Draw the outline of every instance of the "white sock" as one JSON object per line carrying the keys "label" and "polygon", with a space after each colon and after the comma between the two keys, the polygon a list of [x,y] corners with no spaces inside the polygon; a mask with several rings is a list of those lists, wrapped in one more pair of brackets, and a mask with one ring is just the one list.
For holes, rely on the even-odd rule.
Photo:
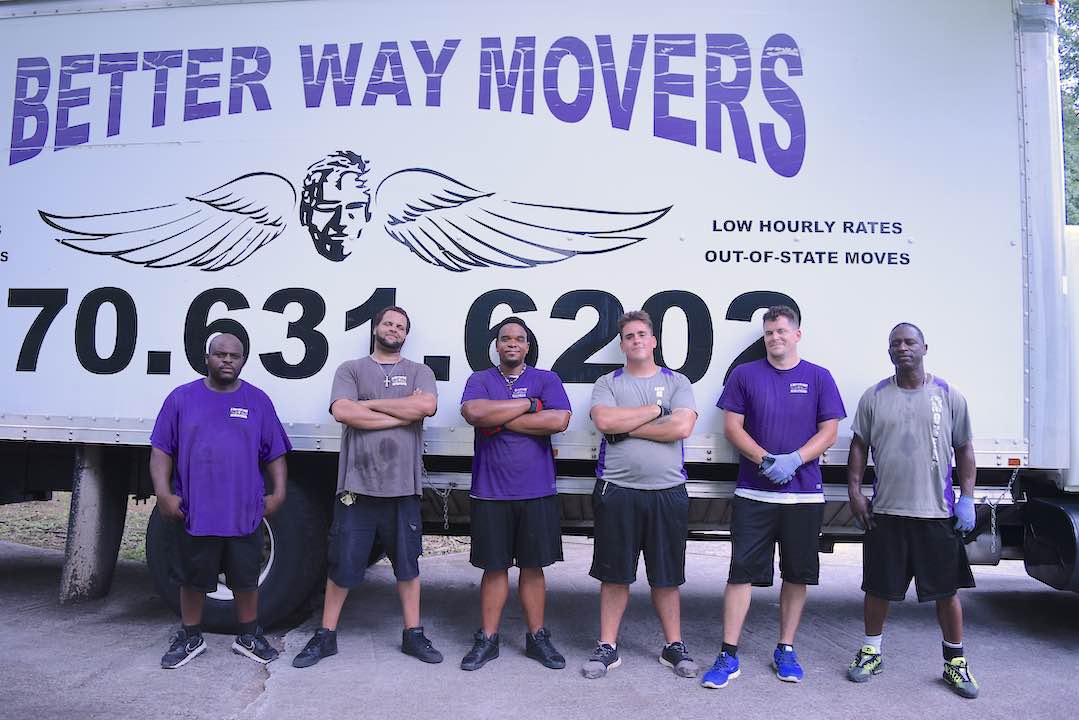
{"label": "white sock", "polygon": [[953,649],[963,649],[963,643],[952,643],[942,639],[942,644],[946,647]]}
{"label": "white sock", "polygon": [[863,644],[866,646],[872,647],[878,654],[881,652],[882,638],[882,634],[871,636],[865,634]]}

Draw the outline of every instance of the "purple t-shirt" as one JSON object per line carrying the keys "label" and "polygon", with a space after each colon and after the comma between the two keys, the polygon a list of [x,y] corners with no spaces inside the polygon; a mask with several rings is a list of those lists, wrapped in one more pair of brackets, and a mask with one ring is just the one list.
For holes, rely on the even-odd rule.
{"label": "purple t-shirt", "polygon": [[[819,422],[846,417],[845,409],[838,389],[830,373],[824,368],[804,360],[786,371],[774,368],[766,358],[736,366],[716,403],[718,407],[745,416],[744,430],[770,454],[777,455],[796,451],[817,432]],[[822,477],[817,458],[804,464],[797,470],[793,479],[785,485],[776,485],[758,473],[757,467],[743,455],[740,459],[737,495],[773,502],[823,502]]]}
{"label": "purple t-shirt", "polygon": [[247,536],[256,529],[264,514],[264,484],[261,467],[292,449],[268,395],[246,381],[233,392],[221,393],[210,390],[201,379],[175,388],[167,397],[157,417],[150,441],[152,446],[171,456],[174,462],[173,491],[180,496],[186,531],[197,536]]}
{"label": "purple t-shirt", "polygon": [[[471,496],[478,499],[495,500],[513,500],[532,499],[556,494],[555,468],[550,437],[524,434],[505,429],[488,437],[478,430],[475,434],[472,476]],[[559,377],[554,372],[527,367],[511,389],[497,367],[472,373],[466,383],[461,402],[478,399],[501,400],[524,398],[540,398],[544,409],[571,411],[571,405]]]}

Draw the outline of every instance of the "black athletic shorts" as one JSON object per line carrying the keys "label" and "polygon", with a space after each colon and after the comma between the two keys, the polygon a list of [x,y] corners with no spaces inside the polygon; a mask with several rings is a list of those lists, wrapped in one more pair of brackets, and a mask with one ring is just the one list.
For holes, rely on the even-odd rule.
{"label": "black athletic shorts", "polygon": [[556,494],[548,497],[524,500],[496,500],[470,499],[471,539],[470,563],[485,570],[505,570],[514,565],[520,568],[542,568],[562,560],[560,500]]}
{"label": "black athletic shorts", "polygon": [[170,573],[172,580],[182,586],[210,593],[218,590],[219,574],[224,572],[227,586],[234,592],[257,590],[262,557],[264,536],[261,523],[255,531],[245,536],[193,536],[186,531],[181,523],[176,522],[172,524],[172,547]]}
{"label": "black athletic shorts", "polygon": [[891,601],[903,601],[912,578],[914,577],[918,601],[923,602],[952,597],[959,588],[975,587],[961,534],[954,528],[954,518],[930,519],[874,514],[872,518],[872,527],[865,535],[863,542],[863,592]]}
{"label": "black athletic shorts", "polygon": [[355,588],[364,578],[372,548],[377,538],[391,561],[396,579],[403,581],[411,580],[419,575],[418,559],[422,551],[422,526],[419,496],[381,497],[354,495],[355,501],[350,505],[342,504],[339,497],[334,503],[334,516],[329,535],[328,562],[328,577],[341,588]]}
{"label": "black athletic shorts", "polygon": [[685,484],[662,490],[643,490],[623,487],[598,479],[592,496],[594,520],[594,554],[590,575],[604,583],[630,584],[635,581],[640,552],[644,552],[647,580],[652,587],[677,587],[685,582],[685,553],[688,530],[688,496]]}
{"label": "black athletic shorts", "polygon": [[778,541],[779,546],[781,579],[797,584],[816,585],[819,581],[819,539],[823,515],[824,503],[802,503],[786,504],[765,502],[739,496],[733,498],[731,526],[732,554],[728,582],[734,584],[750,584],[761,587],[773,585],[775,548]]}

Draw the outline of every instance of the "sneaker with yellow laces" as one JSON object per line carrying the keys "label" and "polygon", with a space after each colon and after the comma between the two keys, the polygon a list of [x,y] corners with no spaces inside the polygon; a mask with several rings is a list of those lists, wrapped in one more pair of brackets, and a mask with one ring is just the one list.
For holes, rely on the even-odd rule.
{"label": "sneaker with yellow laces", "polygon": [[952,690],[962,697],[972,699],[978,696],[979,688],[978,684],[969,670],[965,657],[960,656],[952,659],[944,663],[943,679]]}
{"label": "sneaker with yellow laces", "polygon": [[854,682],[861,683],[868,681],[870,677],[883,671],[883,662],[881,653],[871,645],[865,645],[860,648],[855,657],[848,667],[847,674],[848,679]]}

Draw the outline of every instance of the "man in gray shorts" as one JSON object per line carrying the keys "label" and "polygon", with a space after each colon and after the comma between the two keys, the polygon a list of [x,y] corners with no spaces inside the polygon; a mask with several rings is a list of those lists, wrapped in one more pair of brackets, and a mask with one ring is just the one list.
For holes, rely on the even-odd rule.
{"label": "man in gray shorts", "polygon": [[657,342],[648,313],[634,310],[619,318],[620,347],[626,356],[626,366],[598,379],[593,389],[591,417],[597,429],[603,433],[597,464],[597,480],[593,495],[594,527],[594,560],[589,574],[602,582],[600,600],[600,636],[596,649],[581,668],[586,678],[599,678],[621,664],[617,643],[619,626],[629,600],[629,585],[635,581],[639,555],[643,551],[653,604],[660,620],[666,642],[658,659],[681,677],[695,677],[698,669],[681,639],[679,586],[684,583],[685,550],[688,528],[688,505],[683,458],[683,440],[691,435],[697,416],[691,383],[684,375],[658,366],[653,358]]}
{"label": "man in gray shorts", "polygon": [[[962,609],[956,589],[974,585],[961,534],[973,529],[975,518],[973,495],[976,472],[971,426],[965,398],[954,386],[924,370],[924,357],[928,349],[920,328],[903,322],[890,331],[888,352],[896,373],[871,387],[861,397],[854,421],[848,463],[850,510],[866,530],[863,546],[863,576],[865,637],[863,645],[848,668],[848,679],[863,683],[882,670],[881,639],[890,601],[901,601],[913,576],[919,602],[935,601],[943,638],[944,680],[957,694],[971,699],[978,695],[978,685],[968,669],[962,642]],[[860,489],[870,449],[875,463],[874,497],[871,504]],[[958,471],[961,494],[957,502],[953,488],[952,450]]]}
{"label": "man in gray shorts", "polygon": [[421,553],[422,421],[437,411],[437,393],[434,374],[429,367],[401,357],[401,348],[411,327],[406,312],[397,306],[381,310],[373,319],[374,349],[370,356],[342,363],[335,375],[328,409],[342,427],[337,493],[328,549],[328,575],[321,626],[293,662],[294,667],[308,667],[337,652],[336,627],[349,590],[361,584],[375,539],[383,546],[393,566],[403,615],[402,652],[432,664],[444,659],[427,638],[420,623],[420,592],[418,558]]}

